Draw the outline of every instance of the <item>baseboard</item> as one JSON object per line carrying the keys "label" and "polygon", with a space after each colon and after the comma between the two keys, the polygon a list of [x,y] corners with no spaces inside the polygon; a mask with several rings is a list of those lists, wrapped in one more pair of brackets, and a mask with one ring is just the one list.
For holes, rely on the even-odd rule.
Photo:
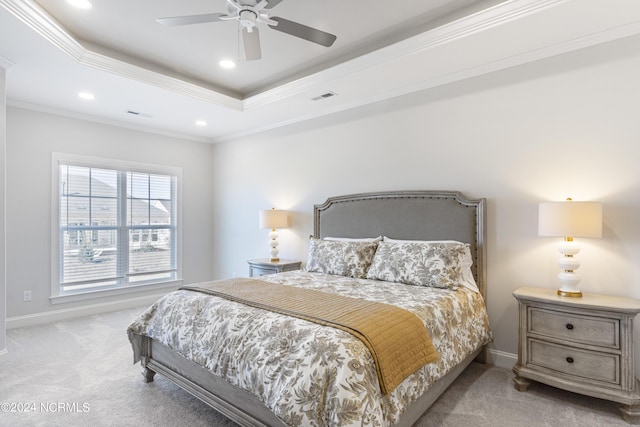
{"label": "baseboard", "polygon": [[21,316],[8,317],[6,320],[6,327],[8,330],[17,328],[37,325],[90,315],[110,312],[142,306],[150,305],[161,297],[167,293],[161,294],[150,295],[134,298],[128,298],[125,300],[113,301],[87,305],[76,307],[49,311]]}
{"label": "baseboard", "polygon": [[517,354],[509,353],[494,349],[489,349],[487,353],[487,363],[494,365],[498,367],[507,369],[511,370],[517,362]]}

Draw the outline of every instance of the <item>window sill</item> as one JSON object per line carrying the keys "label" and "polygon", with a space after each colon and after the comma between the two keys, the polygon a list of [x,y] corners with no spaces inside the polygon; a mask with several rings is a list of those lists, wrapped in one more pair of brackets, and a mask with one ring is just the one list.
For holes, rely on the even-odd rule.
{"label": "window sill", "polygon": [[183,281],[180,279],[170,281],[128,286],[114,289],[98,290],[88,291],[77,293],[51,296],[50,300],[52,304],[59,304],[77,301],[107,297],[119,295],[123,295],[152,290],[171,288],[176,288],[182,285]]}

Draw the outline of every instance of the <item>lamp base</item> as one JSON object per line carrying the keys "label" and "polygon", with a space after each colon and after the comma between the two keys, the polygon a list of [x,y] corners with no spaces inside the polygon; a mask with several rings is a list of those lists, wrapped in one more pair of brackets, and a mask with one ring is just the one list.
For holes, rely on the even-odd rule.
{"label": "lamp base", "polygon": [[557,291],[557,295],[563,297],[579,298],[582,297],[582,292],[580,291],[565,291],[560,289]]}
{"label": "lamp base", "polygon": [[277,240],[278,236],[277,230],[275,229],[271,229],[273,230],[269,233],[270,241],[270,255],[269,262],[272,263],[276,263],[280,261],[279,256],[278,258],[279,253],[278,246],[279,244]]}
{"label": "lamp base", "polygon": [[559,251],[563,254],[558,263],[560,268],[563,270],[558,275],[558,279],[562,286],[558,289],[557,294],[562,297],[577,298],[582,297],[582,292],[577,288],[580,281],[579,275],[575,272],[580,266],[580,261],[573,256],[580,251],[579,246],[570,238],[565,238],[567,239],[558,246]]}

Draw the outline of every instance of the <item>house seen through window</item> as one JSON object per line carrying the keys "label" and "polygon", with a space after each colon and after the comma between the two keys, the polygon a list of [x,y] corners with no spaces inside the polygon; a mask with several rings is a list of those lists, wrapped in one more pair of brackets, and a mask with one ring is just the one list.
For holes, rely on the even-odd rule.
{"label": "house seen through window", "polygon": [[59,295],[174,280],[178,278],[177,247],[177,175],[92,166],[60,161],[58,165],[58,210],[59,226],[57,239],[59,248],[57,269]]}

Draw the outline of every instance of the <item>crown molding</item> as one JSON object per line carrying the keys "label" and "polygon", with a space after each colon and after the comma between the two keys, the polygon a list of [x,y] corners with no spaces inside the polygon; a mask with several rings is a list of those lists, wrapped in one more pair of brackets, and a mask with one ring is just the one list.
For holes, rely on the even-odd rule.
{"label": "crown molding", "polygon": [[0,0],[0,4],[29,27],[55,46],[73,58],[79,60],[83,54],[84,48],[74,38],[58,25],[56,21],[34,2],[30,0]]}

